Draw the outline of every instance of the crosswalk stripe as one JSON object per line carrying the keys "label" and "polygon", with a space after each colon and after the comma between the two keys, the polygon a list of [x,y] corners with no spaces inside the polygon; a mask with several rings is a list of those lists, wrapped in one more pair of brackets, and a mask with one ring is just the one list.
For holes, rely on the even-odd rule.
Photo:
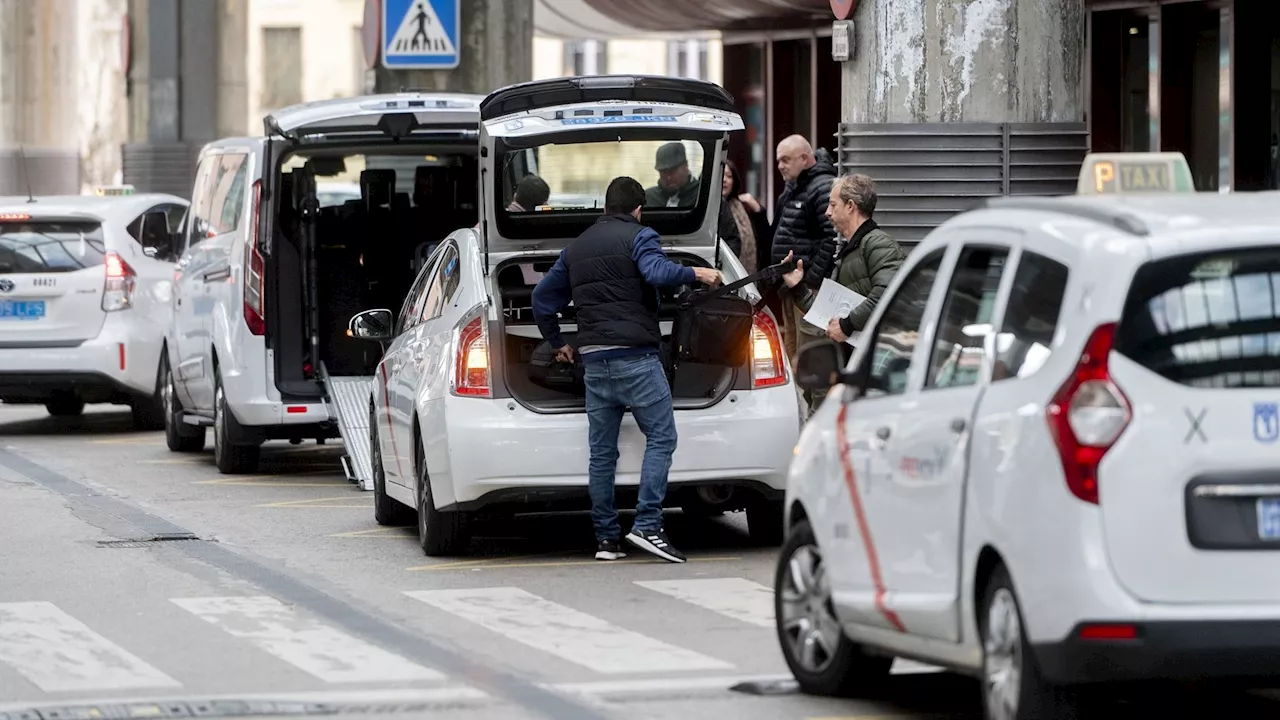
{"label": "crosswalk stripe", "polygon": [[646,636],[514,587],[490,587],[484,588],[426,591],[407,591],[406,595],[516,641],[602,673],[634,673],[662,671],[728,669],[732,664]]}
{"label": "crosswalk stripe", "polygon": [[25,602],[0,603],[0,662],[5,662],[45,692],[124,689],[181,686],[178,682],[94,631],[50,602]]}
{"label": "crosswalk stripe", "polygon": [[264,596],[235,597],[172,598],[173,603],[238,638],[246,639],[263,650],[326,682],[335,683],[382,681],[441,680],[444,676],[299,613],[273,598]]}
{"label": "crosswalk stripe", "polygon": [[657,581],[635,581],[636,585],[661,593],[740,621],[761,627],[772,628],[774,624],[774,599],[772,589],[744,578],[713,578],[709,579],[688,579]]}

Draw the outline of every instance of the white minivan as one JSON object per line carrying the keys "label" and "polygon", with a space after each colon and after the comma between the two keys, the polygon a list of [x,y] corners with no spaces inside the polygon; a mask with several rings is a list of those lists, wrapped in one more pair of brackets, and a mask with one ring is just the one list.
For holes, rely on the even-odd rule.
{"label": "white minivan", "polygon": [[[424,259],[451,230],[477,223],[478,96],[454,94],[401,93],[312,103],[286,108],[265,119],[265,136],[225,139],[208,144],[200,155],[190,211],[183,228],[163,375],[166,438],[171,451],[198,452],[203,448],[207,428],[213,427],[215,464],[224,473],[252,472],[258,464],[260,444],[269,439],[325,439],[339,436],[339,418],[332,405],[343,395],[325,390],[327,379],[371,377],[381,356],[377,346],[347,336],[349,317],[369,307],[395,307],[408,293]],[[320,203],[317,182],[358,182],[361,197],[336,204]]]}

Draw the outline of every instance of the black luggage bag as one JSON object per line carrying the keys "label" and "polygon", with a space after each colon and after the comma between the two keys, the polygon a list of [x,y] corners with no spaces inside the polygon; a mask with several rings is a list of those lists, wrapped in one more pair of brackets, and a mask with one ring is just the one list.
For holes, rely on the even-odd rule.
{"label": "black luggage bag", "polygon": [[795,269],[795,262],[791,261],[770,266],[737,281],[715,288],[702,288],[684,292],[679,299],[671,337],[673,364],[690,363],[730,367],[740,366],[748,361],[754,313],[763,305],[768,289],[760,286],[761,300],[754,304],[737,294],[737,290],[753,282],[762,284],[775,281]]}
{"label": "black luggage bag", "polygon": [[580,353],[574,352],[574,360],[571,364],[556,360],[556,350],[544,339],[532,352],[529,363],[529,377],[532,382],[546,388],[574,394],[576,396],[585,396],[584,368]]}

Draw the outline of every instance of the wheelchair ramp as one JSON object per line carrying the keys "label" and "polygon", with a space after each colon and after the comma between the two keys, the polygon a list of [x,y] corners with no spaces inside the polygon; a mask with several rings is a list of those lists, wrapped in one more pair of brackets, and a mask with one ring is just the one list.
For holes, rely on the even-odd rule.
{"label": "wheelchair ramp", "polygon": [[349,376],[335,377],[329,376],[322,363],[321,370],[326,392],[325,403],[331,417],[336,418],[346,451],[342,460],[347,479],[366,491],[374,489],[370,451],[369,403],[374,377]]}

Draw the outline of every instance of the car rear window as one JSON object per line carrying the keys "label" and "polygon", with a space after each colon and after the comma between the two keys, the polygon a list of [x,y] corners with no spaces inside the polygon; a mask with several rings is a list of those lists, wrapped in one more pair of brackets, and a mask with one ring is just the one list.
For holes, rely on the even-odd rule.
{"label": "car rear window", "polygon": [[1198,253],[1150,262],[1139,269],[1131,286],[1117,333],[1116,350],[1148,369],[1172,381],[1189,386],[1223,388],[1280,387],[1280,246]]}
{"label": "car rear window", "polygon": [[0,274],[58,273],[75,271],[104,264],[105,248],[100,224],[95,222],[22,221],[18,222],[0,222]]}

